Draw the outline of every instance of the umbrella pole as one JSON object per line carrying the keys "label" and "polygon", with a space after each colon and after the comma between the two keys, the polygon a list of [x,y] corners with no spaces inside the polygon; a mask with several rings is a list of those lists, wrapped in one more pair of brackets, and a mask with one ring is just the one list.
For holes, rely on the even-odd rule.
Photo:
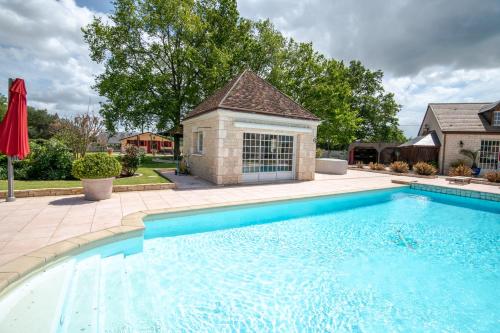
{"label": "umbrella pole", "polygon": [[12,157],[10,156],[7,157],[8,184],[8,191],[6,200],[7,202],[11,202],[15,201],[14,190],[14,170],[13,168]]}
{"label": "umbrella pole", "polygon": [[[13,167],[12,158],[11,156],[7,156],[7,160],[8,184],[8,189],[6,201],[11,202],[15,201],[14,192],[14,171]],[[8,82],[8,106],[10,103],[10,89],[13,83],[13,79],[9,77]]]}

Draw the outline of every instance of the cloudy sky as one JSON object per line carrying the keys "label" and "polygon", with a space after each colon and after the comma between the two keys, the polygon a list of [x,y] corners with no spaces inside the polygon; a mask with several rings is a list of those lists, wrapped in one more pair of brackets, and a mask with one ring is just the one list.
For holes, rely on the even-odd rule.
{"label": "cloudy sky", "polygon": [[[399,103],[404,106],[399,120],[407,135],[414,135],[429,102],[451,102],[492,101],[500,99],[500,0],[494,0],[243,0],[237,2],[242,16],[254,19],[268,18],[286,35],[301,41],[312,41],[318,50],[334,58],[346,60],[358,59],[371,69],[382,69],[385,74],[384,84],[387,90],[394,92]],[[102,68],[89,60],[87,48],[82,39],[80,27],[89,23],[94,15],[103,16],[112,11],[112,5],[106,0],[0,0],[0,77],[6,81],[3,89],[0,85],[0,92],[6,94],[7,77],[23,77],[27,80],[29,104],[65,115],[86,111],[89,105],[96,110],[99,97],[91,88],[93,78]]]}

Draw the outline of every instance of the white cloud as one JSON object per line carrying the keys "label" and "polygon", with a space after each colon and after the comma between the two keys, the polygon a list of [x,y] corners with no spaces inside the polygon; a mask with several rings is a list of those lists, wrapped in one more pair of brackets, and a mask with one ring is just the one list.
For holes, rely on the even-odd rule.
{"label": "white cloud", "polygon": [[[393,1],[379,0],[357,1],[307,0],[239,0],[238,6],[243,16],[255,19],[269,18],[286,36],[302,41],[312,41],[318,50],[332,57],[345,60],[358,59],[373,69],[381,69],[387,74],[384,83],[387,90],[395,93],[397,101],[403,105],[400,122],[408,135],[415,135],[418,126],[405,126],[420,124],[428,102],[492,101],[500,99],[500,58],[495,50],[499,47],[499,26],[495,17],[500,5],[492,5],[492,0],[485,0],[483,6],[476,6],[473,2],[465,1],[463,5],[456,5],[456,0],[423,5],[418,1]],[[90,97],[95,110],[100,97],[92,89],[94,77],[104,69],[91,61],[80,28],[90,23],[94,15],[106,16],[77,5],[74,0],[0,0],[0,76],[5,82],[0,82],[0,92],[6,94],[8,77],[21,77],[26,80],[29,104],[65,115],[86,111]]]}
{"label": "white cloud", "polygon": [[400,122],[405,132],[409,135],[415,136],[426,109],[428,103],[437,102],[443,103],[450,102],[492,102],[500,99],[500,68],[484,69],[473,69],[469,70],[459,69],[453,69],[445,67],[430,67],[424,69],[417,74],[412,76],[394,77],[388,77],[384,80],[384,84],[387,90],[395,93],[396,99],[399,103],[403,105],[403,110],[400,115]]}
{"label": "white cloud", "polygon": [[54,1],[50,0],[0,0],[0,60],[0,77],[5,79],[4,85],[0,85],[0,92],[7,94],[7,77],[20,77],[25,79],[28,92],[28,103],[33,106],[46,108],[51,112],[56,112],[62,115],[69,115],[86,111],[90,98],[93,109],[97,109],[100,98],[92,88],[95,75],[102,71],[102,67],[90,61],[88,50],[82,36],[81,27],[89,24],[94,16],[104,16],[86,8],[77,6],[73,0]]}
{"label": "white cloud", "polygon": [[500,4],[499,0],[483,0],[480,4],[467,0],[446,0],[425,2],[414,0],[371,0],[361,1],[327,0],[239,0],[238,6],[242,16],[254,19],[269,19],[286,35],[304,42],[312,41],[316,49],[328,56],[346,61],[361,60],[363,64],[373,70],[380,69],[385,73],[384,85],[388,91],[394,92],[397,100],[403,107],[400,117],[400,123],[407,134],[415,136],[429,102],[439,102],[494,101],[500,99],[500,26],[498,22]]}

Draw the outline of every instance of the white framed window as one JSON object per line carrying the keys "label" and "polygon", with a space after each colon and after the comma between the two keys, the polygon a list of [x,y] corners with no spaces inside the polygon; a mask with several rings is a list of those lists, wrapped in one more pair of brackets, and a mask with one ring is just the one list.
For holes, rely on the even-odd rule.
{"label": "white framed window", "polygon": [[493,114],[493,118],[492,125],[495,126],[500,126],[500,111],[494,111]]}
{"label": "white framed window", "polygon": [[204,149],[203,145],[204,141],[203,143],[204,136],[202,131],[199,131],[194,133],[194,153],[198,154],[202,154]]}
{"label": "white framed window", "polygon": [[479,167],[485,170],[495,170],[499,169],[500,149],[500,140],[481,140],[481,144],[479,160]]}

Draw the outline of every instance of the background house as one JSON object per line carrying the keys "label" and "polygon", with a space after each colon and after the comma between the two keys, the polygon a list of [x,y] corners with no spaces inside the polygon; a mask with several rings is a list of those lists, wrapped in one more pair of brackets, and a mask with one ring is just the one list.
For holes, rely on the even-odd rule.
{"label": "background house", "polygon": [[433,103],[429,104],[425,115],[419,130],[419,136],[424,136],[432,132],[434,132],[440,144],[439,152],[438,156],[440,172],[447,173],[449,168],[452,163],[460,159],[467,159],[460,152],[461,149],[466,149],[474,151],[480,150],[478,165],[482,170],[482,173],[489,170],[499,170],[500,148],[500,101],[493,103]]}
{"label": "background house", "polygon": [[159,152],[168,154],[172,154],[174,145],[174,142],[168,138],[151,132],[143,132],[145,133],[135,134],[121,138],[120,141],[121,151],[123,152],[128,145],[136,146],[141,148],[148,153],[152,153],[152,150],[155,149]]}
{"label": "background house", "polygon": [[296,103],[253,72],[246,70],[204,101],[189,113],[183,122],[184,140],[184,155],[188,160],[191,173],[217,184],[233,184],[246,182],[270,181],[284,179],[313,180],[315,171],[315,139],[319,119]]}

